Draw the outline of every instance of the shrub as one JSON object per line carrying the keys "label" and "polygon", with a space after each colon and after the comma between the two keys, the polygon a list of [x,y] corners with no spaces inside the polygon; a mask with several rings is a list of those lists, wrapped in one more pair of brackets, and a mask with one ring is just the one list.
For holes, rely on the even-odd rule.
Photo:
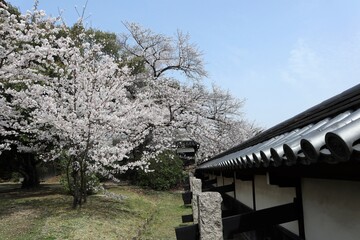
{"label": "shrub", "polygon": [[[102,189],[102,187],[99,180],[95,174],[91,174],[86,177],[86,190],[87,194],[94,194],[98,192],[98,191]],[[70,188],[69,189],[69,185],[66,174],[63,174],[60,179],[60,183],[63,187],[66,193],[73,194]],[[70,184],[73,184],[72,178],[70,178]]]}
{"label": "shrub", "polygon": [[[74,194],[73,189],[74,191],[74,180],[72,176],[73,172],[72,169],[70,165],[70,158],[66,150],[63,150],[63,151],[59,157],[58,162],[56,165],[56,170],[54,171],[60,172],[62,173],[60,179],[60,183],[65,191],[67,193],[72,195]],[[101,185],[99,177],[94,173],[86,173],[85,175],[86,193],[89,194],[94,194],[101,190],[102,190],[102,185]]]}
{"label": "shrub", "polygon": [[150,160],[150,164],[149,168],[154,171],[148,172],[143,171],[145,170],[139,170],[135,179],[135,183],[141,186],[151,188],[155,190],[168,190],[178,185],[183,182],[185,175],[183,171],[183,161],[179,158],[177,154],[172,151],[165,151],[156,158]]}

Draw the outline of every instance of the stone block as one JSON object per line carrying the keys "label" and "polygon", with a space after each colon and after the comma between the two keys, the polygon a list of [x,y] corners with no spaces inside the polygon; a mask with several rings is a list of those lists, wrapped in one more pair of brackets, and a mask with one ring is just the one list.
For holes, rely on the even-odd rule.
{"label": "stone block", "polygon": [[202,191],[202,184],[201,180],[194,177],[191,177],[190,180],[190,188],[192,192],[193,196],[192,197],[192,205],[193,217],[194,223],[198,223],[198,201],[197,197]]}
{"label": "stone block", "polygon": [[200,234],[200,240],[223,240],[222,212],[221,209],[222,198],[220,193],[216,192],[206,192],[198,194],[198,210],[199,212],[198,219]]}

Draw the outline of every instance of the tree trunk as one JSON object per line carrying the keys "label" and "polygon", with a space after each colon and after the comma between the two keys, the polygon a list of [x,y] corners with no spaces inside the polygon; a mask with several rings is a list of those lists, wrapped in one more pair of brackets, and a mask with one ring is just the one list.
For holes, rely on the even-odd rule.
{"label": "tree trunk", "polygon": [[34,154],[30,153],[25,153],[20,156],[22,164],[20,174],[25,178],[22,182],[22,186],[21,187],[25,189],[35,188],[39,187],[40,183],[38,174],[36,166],[37,164]]}
{"label": "tree trunk", "polygon": [[84,203],[86,203],[87,199],[87,182],[86,169],[86,165],[84,160],[81,165],[81,194],[83,202]]}
{"label": "tree trunk", "polygon": [[73,180],[73,207],[74,209],[81,205],[81,181],[80,170],[80,166],[78,161],[74,161],[73,164],[72,174]]}
{"label": "tree trunk", "polygon": [[74,161],[73,164],[72,176],[73,180],[73,208],[81,207],[82,204],[86,202],[87,195],[86,188],[87,183],[86,180],[86,174],[84,168],[84,164],[77,162],[79,161]]}

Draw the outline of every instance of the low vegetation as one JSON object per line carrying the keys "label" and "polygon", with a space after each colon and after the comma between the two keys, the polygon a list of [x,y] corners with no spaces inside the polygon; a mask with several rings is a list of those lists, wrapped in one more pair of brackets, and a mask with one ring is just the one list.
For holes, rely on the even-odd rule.
{"label": "low vegetation", "polygon": [[143,187],[147,187],[155,190],[162,191],[171,189],[177,186],[182,183],[187,175],[183,170],[183,162],[175,152],[169,151],[165,151],[156,158],[151,159],[149,168],[153,171],[149,172],[145,172],[144,170],[140,170],[135,172],[135,176],[134,183]]}
{"label": "low vegetation", "polygon": [[0,184],[0,233],[1,239],[21,240],[36,239],[128,239],[134,240],[157,239],[175,239],[174,227],[178,226],[181,222],[181,215],[189,214],[191,210],[183,206],[180,192],[161,192],[145,190],[132,186],[107,185],[107,190],[96,195],[89,196],[86,204],[80,209],[71,209],[72,196],[64,194],[59,184],[44,184],[37,190],[22,190],[15,185]]}

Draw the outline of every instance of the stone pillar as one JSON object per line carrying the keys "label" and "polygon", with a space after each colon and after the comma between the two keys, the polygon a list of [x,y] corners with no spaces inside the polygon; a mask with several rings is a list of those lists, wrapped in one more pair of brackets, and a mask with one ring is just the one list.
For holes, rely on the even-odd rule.
{"label": "stone pillar", "polygon": [[199,220],[200,240],[223,240],[222,212],[221,209],[222,198],[220,193],[216,192],[205,192],[198,195],[199,213]]}
{"label": "stone pillar", "polygon": [[202,184],[201,180],[194,177],[190,177],[190,189],[192,193],[192,205],[193,217],[193,221],[195,224],[198,223],[198,200],[197,196],[202,192]]}

